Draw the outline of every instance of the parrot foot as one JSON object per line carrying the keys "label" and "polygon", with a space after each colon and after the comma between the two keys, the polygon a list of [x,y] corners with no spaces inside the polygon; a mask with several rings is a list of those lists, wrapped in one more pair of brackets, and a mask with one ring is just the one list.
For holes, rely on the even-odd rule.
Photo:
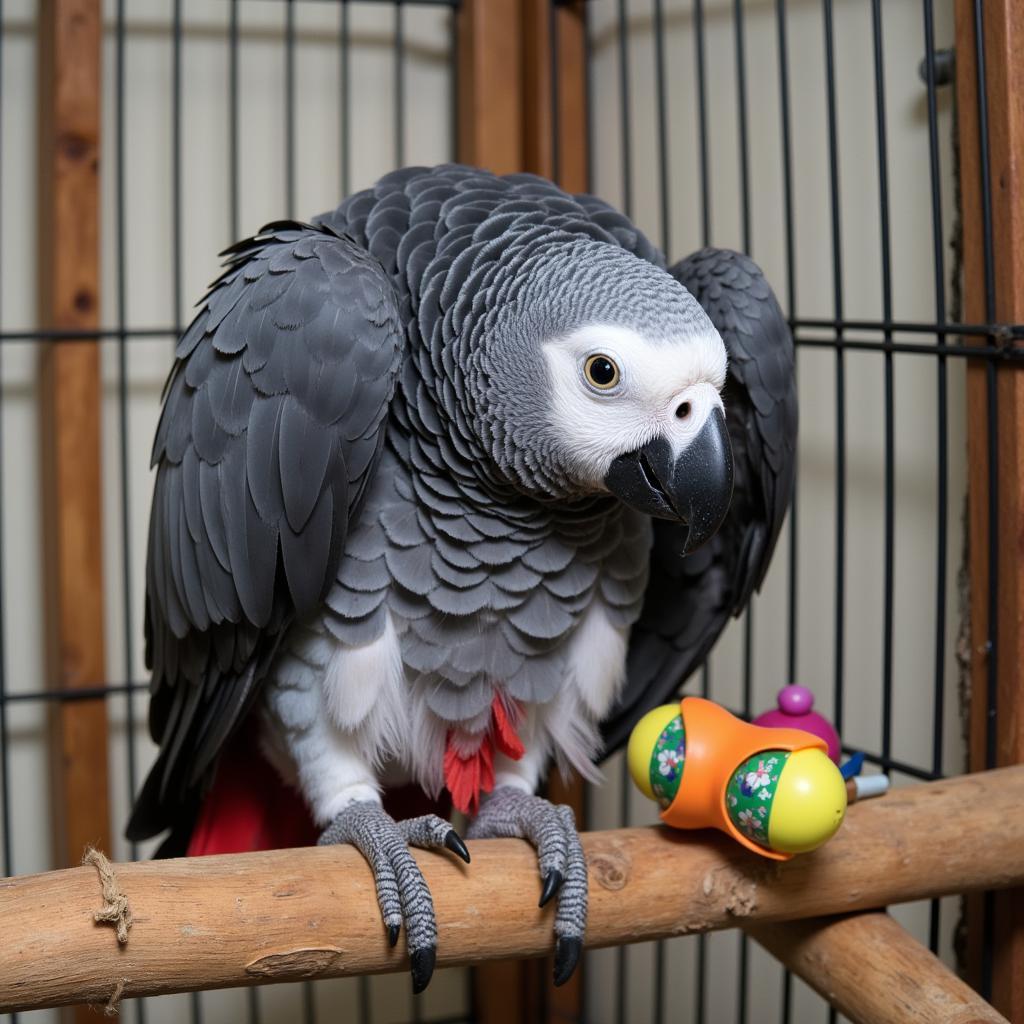
{"label": "parrot foot", "polygon": [[432,897],[420,870],[409,850],[409,846],[424,848],[447,848],[468,863],[470,858],[464,843],[449,823],[432,814],[396,823],[376,802],[360,801],[349,804],[319,836],[318,845],[350,844],[356,847],[369,863],[374,875],[378,901],[390,943],[395,946],[403,923],[406,929],[414,994],[422,992],[430,981],[436,960],[436,924]]}
{"label": "parrot foot", "polygon": [[506,837],[523,838],[536,847],[542,883],[539,905],[544,906],[557,892],[558,898],[555,920],[556,946],[554,969],[555,986],[564,984],[574,972],[580,958],[587,917],[588,891],[587,868],[572,809],[565,805],[556,805],[512,787],[504,786],[494,790],[469,828],[467,835],[470,839]]}

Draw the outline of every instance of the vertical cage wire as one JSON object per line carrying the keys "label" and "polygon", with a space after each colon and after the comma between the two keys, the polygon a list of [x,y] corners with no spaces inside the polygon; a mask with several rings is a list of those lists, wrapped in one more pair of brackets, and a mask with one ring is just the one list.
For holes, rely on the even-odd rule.
{"label": "vertical cage wire", "polygon": [[[940,333],[936,338],[936,387],[937,391],[936,456],[937,491],[936,526],[936,584],[933,703],[932,771],[937,775],[942,771],[944,740],[942,725],[942,709],[945,704],[945,675],[943,662],[946,640],[946,560],[948,521],[948,378],[946,359],[941,350],[946,344],[946,336]],[[941,178],[937,118],[934,24],[934,15],[931,0],[922,0],[924,64],[928,118],[929,178],[931,193],[931,224],[933,259],[933,281],[936,323],[944,321],[946,309],[943,222],[939,191]],[[940,937],[940,902],[933,899],[929,911],[929,948],[934,953],[938,953]]]}
{"label": "vertical cage wire", "polygon": [[[790,96],[789,87],[786,0],[776,0],[775,16],[782,169],[786,291],[785,312],[791,322],[796,315],[796,286],[791,135],[790,130]],[[791,684],[798,682],[797,642],[798,638],[798,618],[797,611],[799,547],[798,543],[799,481],[794,479],[791,503],[788,515],[787,605],[786,613],[787,631],[787,664],[786,681]],[[788,1024],[792,1018],[793,975],[786,968],[783,972],[779,1020]],[[799,383],[799,349],[794,350],[794,373]]]}
{"label": "vertical cage wire", "polygon": [[[5,407],[3,400],[3,346],[0,344],[0,741],[0,795],[3,833],[2,854],[4,875],[10,876],[15,873],[11,845],[10,794],[10,755],[8,738],[7,705],[7,656],[5,602],[6,594],[4,568],[4,503],[2,499],[4,492],[4,460],[2,456],[5,439],[4,423]],[[4,2],[0,0],[0,154],[4,145],[4,91],[5,55],[3,30]],[[4,187],[3,168],[0,164],[0,238],[3,238],[3,201]],[[0,327],[3,322],[3,276],[2,251],[0,251]]]}
{"label": "vertical cage wire", "polygon": [[[15,869],[12,853],[12,832],[10,790],[10,762],[8,718],[6,619],[5,608],[6,588],[4,538],[5,521],[3,496],[5,484],[3,455],[5,440],[4,420],[6,409],[3,399],[3,345],[0,343],[0,799],[2,803],[0,823],[3,829],[2,852],[3,871],[6,876],[14,875]],[[5,71],[4,52],[4,1],[0,0],[0,153],[4,152],[4,75]],[[2,327],[4,307],[2,250],[0,250],[0,327]],[[0,165],[0,239],[3,238],[3,212],[4,178]],[[10,1014],[11,1024],[18,1024],[19,1014]]]}
{"label": "vertical cage wire", "polygon": [[835,339],[835,429],[836,433],[835,474],[835,556],[834,625],[834,699],[833,716],[836,729],[842,735],[844,714],[845,571],[846,451],[845,375],[843,313],[843,280],[840,197],[839,188],[833,12],[833,0],[823,0],[827,107],[828,170],[829,187],[832,266],[833,309],[837,325]]}

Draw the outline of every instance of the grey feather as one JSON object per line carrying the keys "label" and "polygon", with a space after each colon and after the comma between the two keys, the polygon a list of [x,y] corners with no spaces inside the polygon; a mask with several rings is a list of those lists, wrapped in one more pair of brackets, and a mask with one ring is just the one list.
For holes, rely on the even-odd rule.
{"label": "grey feather", "polygon": [[[242,718],[291,617],[315,607],[335,573],[354,508],[381,443],[404,340],[398,317],[399,299],[377,262],[351,240],[323,228],[286,223],[232,248],[228,270],[214,285],[179,347],[153,454],[157,469],[147,566],[147,659],[153,671],[152,733],[163,749],[153,774],[160,782],[145,786],[128,831],[139,839],[174,821],[201,774],[208,771],[226,737]],[[343,382],[361,380],[356,424],[346,418],[354,390]],[[344,455],[352,450],[360,472],[350,479]],[[288,392],[289,378],[299,382],[295,395]]]}
{"label": "grey feather", "polygon": [[[298,533],[303,531],[317,501],[325,489],[325,481],[336,439],[329,430],[319,426],[294,398],[285,401],[280,424],[280,462],[279,469],[285,509],[290,530]],[[342,462],[342,473],[347,469]]]}

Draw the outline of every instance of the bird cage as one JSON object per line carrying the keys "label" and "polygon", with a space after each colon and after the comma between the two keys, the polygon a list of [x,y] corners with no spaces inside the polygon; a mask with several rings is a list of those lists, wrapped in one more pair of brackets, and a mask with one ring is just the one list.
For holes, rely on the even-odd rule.
{"label": "bird cage", "polygon": [[[853,752],[901,786],[1023,762],[1019,526],[1024,510],[1020,342],[1024,337],[1024,125],[1020,113],[1024,20],[1013,0],[773,0],[0,0],[0,852],[5,876],[76,866],[89,845],[123,862],[147,859],[154,847],[121,838],[129,805],[156,753],[147,731],[142,617],[151,442],[175,343],[227,246],[272,220],[310,217],[397,166],[461,161],[503,173],[535,171],[572,192],[595,192],[629,215],[673,261],[708,244],[742,250],[759,262],[777,292],[796,339],[801,425],[797,485],[787,523],[762,590],[684,687],[750,717],[770,706],[784,683],[808,685]],[[766,937],[741,928],[629,945],[626,923],[617,943],[588,951],[572,983],[554,990],[542,961],[507,959],[441,971],[424,997],[412,999],[405,976],[386,974],[168,995],[114,1000],[132,1022],[404,1021],[801,1022],[835,1019],[837,1011],[766,951]],[[894,911],[900,923],[1012,1020],[1024,1020],[1024,896],[1017,891],[915,901]],[[550,782],[591,831],[654,823],[654,809],[632,789],[621,753],[605,761],[603,786]],[[92,1019],[85,1006],[11,1014],[3,1020]]]}

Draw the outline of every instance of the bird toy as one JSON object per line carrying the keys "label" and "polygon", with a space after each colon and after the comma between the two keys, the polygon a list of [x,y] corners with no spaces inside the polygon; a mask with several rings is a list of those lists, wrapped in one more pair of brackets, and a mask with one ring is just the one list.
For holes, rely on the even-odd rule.
{"label": "bird toy", "polygon": [[781,860],[818,848],[836,832],[844,817],[847,805],[846,782],[827,752],[827,741],[801,729],[763,727],[744,722],[713,702],[689,696],[677,704],[657,706],[640,720],[630,736],[627,753],[629,770],[638,789],[661,806],[661,819],[671,826],[687,829],[715,827],[761,856]]}
{"label": "bird toy", "polygon": [[841,747],[840,738],[834,726],[823,716],[814,710],[814,695],[809,688],[796,684],[784,686],[779,692],[777,698],[777,708],[765,712],[754,719],[753,723],[758,726],[796,728],[817,735],[826,742],[828,757],[838,765],[841,758]]}

